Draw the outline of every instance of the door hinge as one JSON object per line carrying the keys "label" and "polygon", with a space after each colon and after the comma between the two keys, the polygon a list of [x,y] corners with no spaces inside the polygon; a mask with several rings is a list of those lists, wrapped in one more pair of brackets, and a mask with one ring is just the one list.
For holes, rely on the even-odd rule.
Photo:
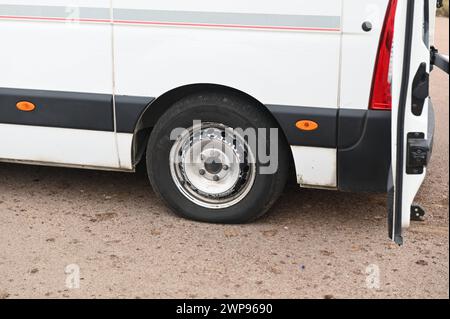
{"label": "door hinge", "polygon": [[421,116],[422,114],[426,99],[429,97],[429,74],[427,71],[427,63],[421,63],[415,76],[413,81],[412,88],[412,113],[417,116]]}
{"label": "door hinge", "polygon": [[445,55],[439,53],[439,52],[435,47],[431,47],[430,51],[431,57],[430,56],[431,62],[431,68],[433,68],[433,66],[436,66],[446,73],[449,74],[449,57]]}
{"label": "door hinge", "polygon": [[417,205],[413,205],[412,207],[411,205],[411,220],[420,222],[424,221],[424,218],[426,214],[424,209],[421,207]]}

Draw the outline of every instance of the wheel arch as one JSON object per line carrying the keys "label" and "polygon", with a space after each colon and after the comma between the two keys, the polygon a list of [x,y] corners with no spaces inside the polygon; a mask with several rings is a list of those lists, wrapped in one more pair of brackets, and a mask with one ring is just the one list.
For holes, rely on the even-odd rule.
{"label": "wheel arch", "polygon": [[[235,88],[223,85],[207,83],[200,83],[198,84],[191,84],[175,88],[163,94],[150,102],[142,113],[136,125],[133,138],[133,147],[132,156],[133,162],[136,166],[141,161],[142,157],[145,153],[147,142],[153,128],[161,117],[167,110],[172,105],[181,99],[187,96],[205,91],[212,92],[223,92],[231,95],[235,95],[248,100],[258,106],[261,111],[266,113],[276,124],[285,142],[287,147],[289,147],[285,134],[280,124],[273,114],[270,112],[269,108],[260,101],[251,95]],[[292,152],[290,150],[291,157],[289,165],[293,166]]]}

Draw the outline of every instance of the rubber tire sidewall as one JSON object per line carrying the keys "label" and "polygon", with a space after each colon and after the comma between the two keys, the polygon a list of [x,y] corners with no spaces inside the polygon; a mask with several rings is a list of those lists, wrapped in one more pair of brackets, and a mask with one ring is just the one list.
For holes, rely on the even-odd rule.
{"label": "rubber tire sidewall", "polygon": [[259,114],[254,105],[236,98],[224,97],[220,95],[210,95],[206,94],[185,99],[177,103],[164,114],[153,130],[147,147],[147,165],[149,178],[154,189],[173,210],[179,215],[186,218],[199,221],[217,223],[244,223],[255,219],[264,214],[273,204],[280,193],[279,188],[285,185],[288,165],[282,165],[286,158],[285,150],[281,145],[282,141],[279,136],[279,168],[277,173],[270,175],[263,175],[259,173],[260,164],[258,160],[256,166],[256,175],[254,183],[249,193],[238,203],[233,206],[222,209],[210,209],[197,205],[184,196],[173,181],[170,166],[170,153],[175,141],[169,139],[173,128],[192,128],[194,120],[200,120],[204,123],[209,122],[220,123],[233,128],[265,128],[277,126],[264,114]]}

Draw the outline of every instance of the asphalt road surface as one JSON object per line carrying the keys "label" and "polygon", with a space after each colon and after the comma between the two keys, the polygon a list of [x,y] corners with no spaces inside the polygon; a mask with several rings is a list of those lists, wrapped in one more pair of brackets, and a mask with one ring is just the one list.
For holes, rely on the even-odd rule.
{"label": "asphalt road surface", "polygon": [[[386,221],[386,195],[352,194],[313,190],[301,190],[291,186],[267,216],[253,224],[238,226],[210,225],[187,221],[176,217],[155,197],[144,174],[115,173],[7,164],[0,164],[0,298],[202,298],[206,297],[223,298],[385,298],[449,298],[449,221],[448,217],[449,145],[449,105],[448,76],[437,70],[432,75],[432,92],[437,114],[437,132],[435,150],[429,174],[417,200],[427,211],[426,222],[414,223],[407,233],[405,247],[397,247],[388,240]],[[449,19],[439,18],[437,44],[448,55]],[[78,270],[80,279],[78,288],[77,274]]]}

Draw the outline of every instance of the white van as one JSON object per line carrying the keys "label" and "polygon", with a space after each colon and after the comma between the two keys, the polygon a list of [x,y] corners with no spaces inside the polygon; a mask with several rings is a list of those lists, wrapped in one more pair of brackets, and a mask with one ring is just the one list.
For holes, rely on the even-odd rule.
{"label": "white van", "polygon": [[[149,178],[154,189],[178,215],[195,220],[220,223],[241,223],[253,220],[266,212],[278,198],[292,171],[300,186],[348,191],[388,192],[391,200],[389,218],[390,237],[398,243],[402,243],[402,229],[409,226],[414,198],[425,176],[432,146],[434,124],[432,104],[428,92],[428,78],[434,62],[448,71],[448,61],[433,49],[436,0],[257,0],[0,0],[0,161],[126,171],[133,171],[140,161],[146,161]],[[249,132],[257,132],[258,150],[250,146]],[[261,150],[272,151],[268,161]],[[421,213],[420,208],[413,206],[414,213]]]}

